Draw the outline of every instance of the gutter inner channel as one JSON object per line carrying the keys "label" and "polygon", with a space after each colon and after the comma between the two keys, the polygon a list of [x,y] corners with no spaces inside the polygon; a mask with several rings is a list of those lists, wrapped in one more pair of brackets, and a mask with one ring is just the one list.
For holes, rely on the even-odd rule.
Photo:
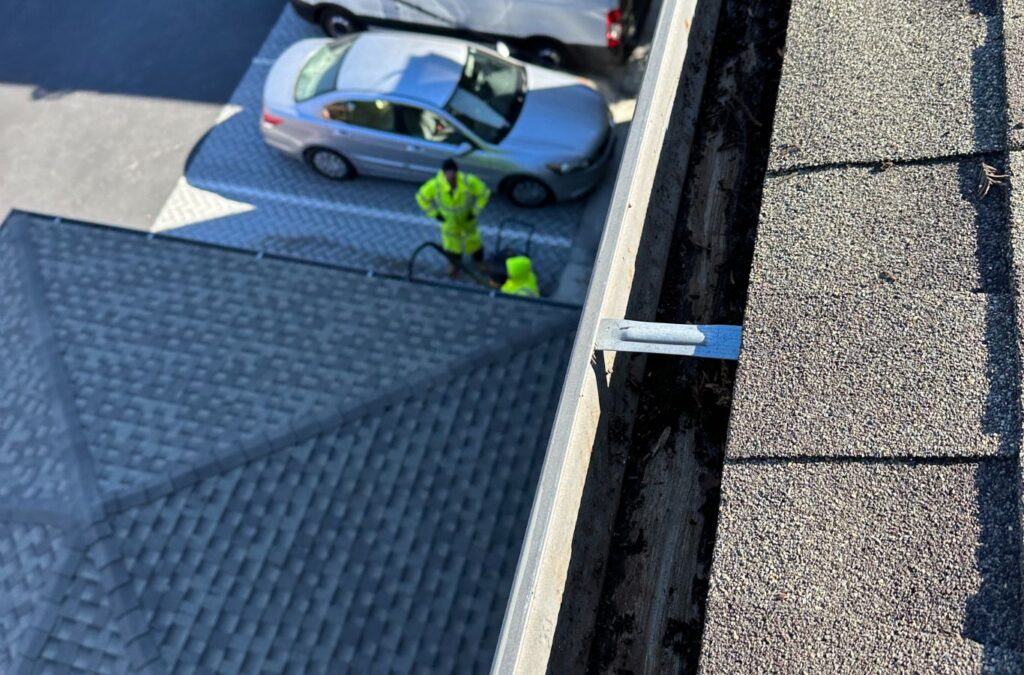
{"label": "gutter inner channel", "polygon": [[[648,355],[634,418],[622,428],[633,427],[603,577],[592,582],[600,587],[596,616],[586,637],[574,636],[589,651],[577,663],[585,662],[587,673],[694,673],[698,670],[706,596],[718,515],[722,467],[736,366],[734,362]],[[676,323],[742,324],[783,55],[790,0],[722,0],[692,152],[658,304],[657,321]]]}

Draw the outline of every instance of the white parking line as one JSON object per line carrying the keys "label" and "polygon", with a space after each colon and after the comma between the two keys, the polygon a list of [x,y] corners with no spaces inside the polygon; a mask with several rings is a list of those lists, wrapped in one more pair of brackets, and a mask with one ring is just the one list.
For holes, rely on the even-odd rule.
{"label": "white parking line", "polygon": [[[235,184],[223,181],[203,180],[191,184],[198,188],[223,195],[229,195],[231,200],[236,201],[241,197],[255,204],[260,200],[272,201],[296,207],[316,209],[360,217],[374,218],[420,226],[424,225],[424,216],[401,211],[396,211],[360,205],[343,203],[331,200],[302,196]],[[568,248],[573,245],[573,240],[567,237],[535,232],[532,239],[535,243],[558,247]],[[499,230],[498,226],[481,224],[480,229],[483,233],[496,235]],[[510,230],[505,235],[515,232],[526,238],[527,232],[518,229]]]}

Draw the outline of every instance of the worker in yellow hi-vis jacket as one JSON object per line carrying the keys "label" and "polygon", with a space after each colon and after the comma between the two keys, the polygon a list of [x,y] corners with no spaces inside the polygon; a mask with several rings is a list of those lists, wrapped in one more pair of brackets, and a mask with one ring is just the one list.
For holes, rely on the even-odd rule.
{"label": "worker in yellow hi-vis jacket", "polygon": [[506,260],[507,279],[500,287],[502,293],[527,297],[539,298],[540,294],[537,277],[533,271],[531,260],[527,256],[520,255],[511,257]]}
{"label": "worker in yellow hi-vis jacket", "polygon": [[442,246],[449,259],[449,276],[455,276],[458,271],[458,264],[463,254],[470,254],[476,262],[482,265],[484,260],[483,242],[478,227],[478,216],[490,199],[490,191],[486,184],[476,176],[459,171],[454,159],[446,159],[439,173],[420,187],[416,196],[417,202],[424,213],[440,222]]}

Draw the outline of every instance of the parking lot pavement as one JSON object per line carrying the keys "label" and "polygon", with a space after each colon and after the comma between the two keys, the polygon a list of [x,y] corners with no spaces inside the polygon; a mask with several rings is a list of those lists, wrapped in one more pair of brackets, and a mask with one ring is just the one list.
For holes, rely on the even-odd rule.
{"label": "parking lot pavement", "polygon": [[[366,178],[341,183],[322,178],[305,165],[281,155],[265,145],[258,130],[263,82],[275,58],[294,41],[321,35],[318,28],[300,19],[290,7],[286,8],[233,95],[219,122],[206,136],[193,153],[186,172],[155,222],[154,230],[192,239],[388,273],[404,274],[409,256],[423,242],[437,240],[437,225],[423,216],[414,201],[416,184]],[[519,208],[497,195],[481,216],[481,228],[486,248],[527,248],[536,265],[543,292],[550,293],[559,283],[559,278],[568,261],[585,211],[585,200],[530,210]],[[443,261],[426,255],[416,268],[425,276],[443,272]],[[603,224],[603,209],[597,214]]]}
{"label": "parking lot pavement", "polygon": [[215,120],[281,12],[282,0],[177,0],[173,2],[50,0],[43,2],[0,0],[0,159],[0,221],[11,207],[141,229],[149,229],[179,178],[188,153]]}

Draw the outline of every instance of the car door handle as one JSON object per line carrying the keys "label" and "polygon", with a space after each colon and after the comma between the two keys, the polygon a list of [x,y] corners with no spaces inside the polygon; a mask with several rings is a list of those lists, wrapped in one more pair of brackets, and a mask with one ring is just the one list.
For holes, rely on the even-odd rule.
{"label": "car door handle", "polygon": [[423,148],[413,145],[407,145],[405,149],[408,151],[413,152],[422,152]]}

